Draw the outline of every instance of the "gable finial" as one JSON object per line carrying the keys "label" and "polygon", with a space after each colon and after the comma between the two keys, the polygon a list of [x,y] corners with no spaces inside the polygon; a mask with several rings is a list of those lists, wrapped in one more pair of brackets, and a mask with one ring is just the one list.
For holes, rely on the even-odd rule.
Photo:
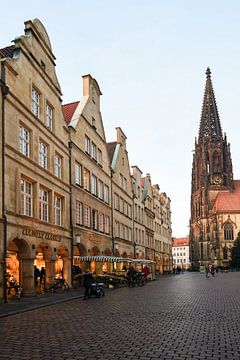
{"label": "gable finial", "polygon": [[207,79],[210,78],[211,78],[211,72],[209,67],[207,67],[206,74],[207,75]]}

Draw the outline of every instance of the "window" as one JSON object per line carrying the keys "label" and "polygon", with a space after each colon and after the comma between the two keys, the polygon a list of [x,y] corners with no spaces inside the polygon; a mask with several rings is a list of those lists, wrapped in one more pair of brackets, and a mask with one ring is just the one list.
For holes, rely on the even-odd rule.
{"label": "window", "polygon": [[123,181],[123,190],[126,191],[127,191],[127,180],[124,176]]}
{"label": "window", "polygon": [[32,88],[32,112],[35,116],[39,118],[40,112],[40,95],[36,89],[34,88]]}
{"label": "window", "polygon": [[94,210],[93,208],[92,213],[92,220],[93,228],[94,230],[98,230],[98,214],[97,210]]}
{"label": "window", "polygon": [[62,157],[60,155],[56,154],[55,155],[55,164],[54,173],[56,177],[61,178],[62,174]]}
{"label": "window", "polygon": [[92,146],[91,151],[92,149],[91,155],[94,160],[97,161],[97,149],[96,145],[92,142]]}
{"label": "window", "polygon": [[96,119],[95,121],[94,117],[92,117],[92,126],[96,131]]}
{"label": "window", "polygon": [[91,190],[93,195],[97,196],[97,180],[96,175],[95,177],[92,173],[91,178]]}
{"label": "window", "polygon": [[122,212],[123,214],[124,208],[124,202],[122,198],[120,198],[120,210],[119,208],[120,212]]}
{"label": "window", "polygon": [[41,188],[39,190],[39,212],[40,220],[47,222],[48,222],[48,215],[49,217],[48,210],[48,192],[45,190]]}
{"label": "window", "polygon": [[99,230],[100,232],[104,232],[104,217],[103,213],[100,212],[99,215],[99,219],[98,217],[99,223]]}
{"label": "window", "polygon": [[84,180],[83,178],[84,184],[84,189],[88,191],[90,191],[90,172],[86,169],[84,167],[84,173],[83,171]]}
{"label": "window", "polygon": [[109,234],[110,230],[110,221],[109,216],[105,216],[105,233]]}
{"label": "window", "polygon": [[85,135],[85,152],[89,154],[90,156],[90,138],[89,140],[88,136]]}
{"label": "window", "polygon": [[85,207],[85,215],[84,222],[85,226],[90,228],[91,224],[91,211],[90,207],[86,206]]}
{"label": "window", "polygon": [[117,221],[115,221],[115,236],[118,237],[119,237],[119,222]]}
{"label": "window", "polygon": [[30,135],[28,130],[22,126],[20,126],[20,132],[19,136],[20,140],[20,152],[24,155],[28,157],[29,157],[30,153],[29,140],[30,142]]}
{"label": "window", "polygon": [[234,238],[233,225],[230,223],[226,223],[224,226],[224,240],[234,240]]}
{"label": "window", "polygon": [[82,184],[82,165],[78,164],[80,163],[75,163],[75,184],[81,186]]}
{"label": "window", "polygon": [[76,200],[76,224],[79,225],[83,225],[83,205],[80,201]]}
{"label": "window", "polygon": [[62,201],[61,197],[57,196],[55,196],[54,206],[55,210],[55,225],[57,225],[61,226],[62,224]]}
{"label": "window", "polygon": [[124,175],[120,174],[120,187],[123,188],[123,176]]}
{"label": "window", "polygon": [[31,218],[32,214],[33,202],[32,185],[31,183],[23,179],[21,179],[21,214],[23,215],[30,216]]}
{"label": "window", "polygon": [[100,199],[103,200],[104,198],[104,185],[102,181],[100,179],[98,182],[98,188],[99,194],[98,194]]}
{"label": "window", "polygon": [[106,185],[104,185],[104,201],[107,203],[109,203],[109,187]]}
{"label": "window", "polygon": [[101,167],[102,165],[102,152],[99,148],[98,150],[98,163]]}
{"label": "window", "polygon": [[115,195],[115,209],[118,210],[119,210],[119,197],[116,193]]}
{"label": "window", "polygon": [[127,226],[124,226],[124,237],[127,241],[129,238],[129,230]]}
{"label": "window", "polygon": [[39,144],[39,165],[44,168],[47,169],[47,162],[48,152],[47,145],[45,143],[41,142]]}
{"label": "window", "polygon": [[52,129],[53,113],[53,110],[51,106],[47,103],[46,106],[45,122],[45,124],[51,131]]}

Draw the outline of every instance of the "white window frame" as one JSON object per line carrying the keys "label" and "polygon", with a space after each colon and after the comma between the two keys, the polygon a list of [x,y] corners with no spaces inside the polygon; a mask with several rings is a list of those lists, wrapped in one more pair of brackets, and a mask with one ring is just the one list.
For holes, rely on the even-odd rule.
{"label": "white window frame", "polygon": [[40,116],[40,94],[36,89],[35,87],[32,87],[31,103],[32,105],[32,112],[38,119]]}
{"label": "white window frame", "polygon": [[105,233],[108,234],[110,233],[110,220],[109,216],[105,215]]}
{"label": "white window frame", "polygon": [[29,130],[24,127],[25,126],[20,125],[19,132],[19,139],[20,143],[19,144],[20,148],[20,152],[27,157],[31,156],[30,155],[30,134]]}
{"label": "white window frame", "polygon": [[90,191],[90,171],[88,169],[84,168],[83,173],[83,177],[84,189],[88,191]]}
{"label": "white window frame", "polygon": [[76,224],[79,225],[83,225],[83,205],[80,201],[76,200]]}
{"label": "white window frame", "polygon": [[97,232],[98,228],[98,211],[96,209],[92,209],[92,222],[93,230],[96,230]]}
{"label": "white window frame", "polygon": [[93,174],[91,174],[91,191],[93,195],[97,196],[97,177]]}
{"label": "white window frame", "polygon": [[98,190],[99,194],[98,195],[101,200],[104,200],[104,185],[103,181],[99,180],[98,181]]}
{"label": "white window frame", "polygon": [[53,109],[51,105],[47,102],[46,104],[45,115],[45,123],[46,127],[50,129],[51,130],[52,130],[53,118]]}
{"label": "white window frame", "polygon": [[84,211],[84,225],[89,228],[91,227],[91,208],[87,206],[85,206]]}
{"label": "white window frame", "polygon": [[62,198],[60,196],[56,195],[55,196],[54,202],[55,218],[55,225],[61,226],[62,224]]}
{"label": "white window frame", "polygon": [[47,169],[48,163],[48,148],[47,144],[40,140],[39,145],[39,164],[42,168]]}
{"label": "white window frame", "polygon": [[82,165],[76,162],[75,165],[75,184],[81,186],[82,186]]}
{"label": "white window frame", "polygon": [[21,214],[27,216],[32,217],[33,213],[33,187],[32,183],[22,178],[21,181],[20,185],[21,191]]}
{"label": "white window frame", "polygon": [[85,152],[90,155],[90,139],[86,134],[85,137]]}
{"label": "white window frame", "polygon": [[109,187],[106,185],[104,185],[104,203],[105,201],[108,205],[109,201]]}
{"label": "white window frame", "polygon": [[39,191],[39,217],[41,221],[48,222],[49,220],[49,196],[48,191],[42,188],[40,188]]}
{"label": "white window frame", "polygon": [[59,178],[63,177],[62,176],[62,157],[58,154],[56,152],[55,156],[54,167],[54,175]]}
{"label": "white window frame", "polygon": [[94,160],[97,161],[97,148],[96,144],[92,142],[91,145],[91,155]]}
{"label": "white window frame", "polygon": [[102,165],[102,153],[101,149],[98,148],[98,163],[101,167]]}
{"label": "white window frame", "polygon": [[104,214],[101,212],[99,212],[99,218],[98,216],[99,226],[99,230],[100,232],[104,232]]}

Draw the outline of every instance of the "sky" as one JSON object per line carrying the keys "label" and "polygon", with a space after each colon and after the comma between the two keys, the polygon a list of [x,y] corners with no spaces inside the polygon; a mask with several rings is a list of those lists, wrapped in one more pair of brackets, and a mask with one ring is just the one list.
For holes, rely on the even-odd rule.
{"label": "sky", "polygon": [[108,142],[116,140],[116,127],[121,127],[127,137],[127,147],[130,165],[137,165],[144,174],[151,173],[152,184],[159,184],[161,192],[165,192],[171,199],[173,237],[185,237],[189,232],[191,177],[192,158],[195,139],[198,135],[205,82],[205,72],[208,65],[212,72],[212,79],[222,127],[231,145],[234,179],[240,179],[239,107],[240,103],[240,2],[236,0],[203,0],[199,1],[187,0],[54,0],[41,0],[40,2],[12,0],[1,4],[0,21],[0,47],[8,46],[14,38],[24,33],[24,21],[37,18],[42,22],[48,33],[56,59],[56,69],[63,95],[63,104],[81,99],[82,93],[82,75],[91,74],[97,81],[103,94],[101,98],[101,110],[106,136]]}

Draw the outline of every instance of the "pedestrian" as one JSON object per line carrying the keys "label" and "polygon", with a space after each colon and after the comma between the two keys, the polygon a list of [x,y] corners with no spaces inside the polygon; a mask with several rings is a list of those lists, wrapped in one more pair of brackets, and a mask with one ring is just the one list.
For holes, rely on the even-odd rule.
{"label": "pedestrian", "polygon": [[210,266],[206,265],[205,270],[206,274],[206,278],[209,278],[209,267]]}
{"label": "pedestrian", "polygon": [[85,273],[83,275],[83,284],[85,288],[84,299],[85,301],[88,297],[89,299],[91,294],[90,292],[93,279],[93,278],[92,274],[89,269],[87,269]]}
{"label": "pedestrian", "polygon": [[131,266],[127,273],[127,276],[128,286],[131,287],[135,285],[134,281],[135,281],[136,270],[135,270],[133,266]]}
{"label": "pedestrian", "polygon": [[40,287],[42,287],[42,284],[45,288],[45,276],[46,274],[45,269],[42,265],[40,272]]}
{"label": "pedestrian", "polygon": [[212,276],[216,275],[215,274],[215,270],[213,264],[211,267],[211,271],[210,271]]}

